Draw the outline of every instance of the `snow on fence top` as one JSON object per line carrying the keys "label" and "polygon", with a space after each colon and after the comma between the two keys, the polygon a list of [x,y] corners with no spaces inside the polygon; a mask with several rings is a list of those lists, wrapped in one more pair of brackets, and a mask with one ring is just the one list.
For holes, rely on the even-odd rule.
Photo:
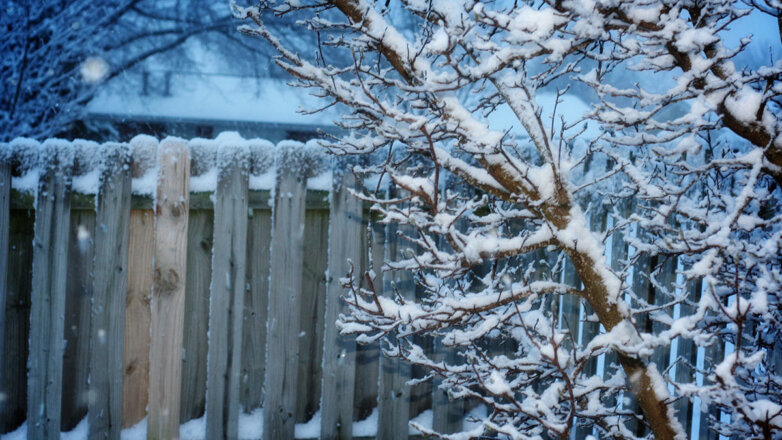
{"label": "snow on fence top", "polygon": [[[265,139],[245,139],[235,132],[223,132],[214,139],[194,138],[186,141],[191,156],[190,193],[216,191],[219,170],[232,163],[242,163],[244,169],[248,171],[249,190],[273,190],[277,173],[295,173],[307,177],[307,188],[313,190],[329,190],[332,182],[332,160],[315,140],[304,143],[293,141],[282,141],[276,145]],[[96,194],[100,186],[100,176],[112,151],[119,149],[129,151],[132,156],[132,192],[136,195],[154,195],[157,183],[156,155],[161,142],[157,138],[146,135],[138,135],[128,143],[107,142],[103,144],[81,139],[70,141],[59,139],[48,139],[42,142],[27,138],[17,138],[8,143],[0,143],[0,160],[9,160],[17,171],[12,178],[12,189],[22,192],[35,193],[41,171],[52,163],[51,156],[70,157],[72,164],[72,191],[84,194]]]}

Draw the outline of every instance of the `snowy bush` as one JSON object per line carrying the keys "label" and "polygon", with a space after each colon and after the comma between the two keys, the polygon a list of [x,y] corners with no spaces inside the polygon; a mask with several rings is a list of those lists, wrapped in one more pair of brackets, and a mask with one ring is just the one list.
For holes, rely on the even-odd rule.
{"label": "snowy bush", "polygon": [[[280,53],[276,63],[330,105],[347,107],[339,124],[346,135],[322,144],[335,153],[365,155],[373,160],[353,170],[377,182],[361,194],[387,224],[398,224],[407,252],[385,263],[384,272],[412,271],[419,291],[418,299],[359,287],[348,279],[351,314],[340,319],[343,332],[358,333],[359,342],[383,340],[384,353],[429,368],[452,398],[478,400],[491,409],[479,428],[449,437],[567,438],[574,430],[607,438],[686,438],[699,430],[746,438],[769,438],[782,436],[782,348],[781,337],[782,150],[780,41],[775,34],[780,2],[686,1],[389,1],[347,0],[309,2],[289,0],[245,8],[234,5],[235,15],[250,22],[239,30],[270,42]],[[303,31],[318,33],[322,46],[305,54],[296,51],[267,24],[293,16]],[[749,35],[733,40],[746,21],[761,33],[775,32],[760,58],[752,55]],[[434,361],[421,346],[421,334],[437,340],[446,347],[459,347],[455,361]],[[373,272],[353,277],[381,277]],[[695,415],[686,414],[689,401]]]}

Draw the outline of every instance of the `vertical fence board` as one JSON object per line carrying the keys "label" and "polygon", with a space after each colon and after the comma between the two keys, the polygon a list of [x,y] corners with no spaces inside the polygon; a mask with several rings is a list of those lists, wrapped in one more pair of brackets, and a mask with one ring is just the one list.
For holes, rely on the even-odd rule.
{"label": "vertical fence board", "polygon": [[206,438],[232,438],[238,437],[239,389],[241,358],[242,329],[246,278],[246,246],[248,207],[248,182],[245,167],[241,165],[241,158],[238,150],[234,151],[232,147],[221,147],[219,154],[226,156],[218,160],[226,165],[219,171],[217,191],[215,195],[215,213],[210,312],[209,317],[209,338],[207,375]]}
{"label": "vertical fence board", "polygon": [[328,235],[329,213],[323,210],[309,210],[305,212],[304,252],[302,278],[300,330],[298,342],[299,346],[298,387],[296,402],[296,415],[297,423],[308,421],[318,409],[321,393],[324,315],[326,288],[326,272],[328,261]]}
{"label": "vertical fence board", "polygon": [[61,431],[70,431],[88,414],[89,378],[90,312],[93,295],[92,273],[94,254],[95,210],[72,210],[71,215],[71,222],[68,261],[69,259],[64,334],[66,340],[63,363],[63,371],[68,373],[63,375],[62,410]]}
{"label": "vertical fence board", "polygon": [[[462,429],[465,403],[464,399],[455,400],[451,400],[446,392],[438,387],[442,381],[442,377],[434,376],[433,381],[432,392],[433,430],[440,433],[448,434],[457,432]],[[442,346],[441,341],[438,339],[434,341],[434,351],[433,360],[448,363],[452,363],[458,360],[457,355],[456,348]]]}
{"label": "vertical fence board", "polygon": [[154,219],[152,211],[131,210],[129,220],[128,273],[128,283],[126,301],[125,335],[123,369],[124,373],[123,384],[123,406],[122,411],[123,427],[133,426],[145,417],[148,401],[149,379],[150,315],[150,304],[152,293],[154,268],[153,264],[154,252]]}
{"label": "vertical fence board", "polygon": [[[639,298],[646,299],[651,286],[648,278],[648,274],[652,266],[651,258],[646,253],[639,255],[633,270],[632,283],[632,290]],[[627,410],[635,414],[641,414],[639,405],[634,394],[630,391],[626,391],[624,395],[625,401],[629,404],[624,406]],[[645,425],[638,420],[630,420],[625,424],[633,433],[640,436],[645,432]],[[646,326],[650,324],[648,316],[642,315],[637,315],[636,320],[636,325],[639,330],[643,332],[647,330]],[[628,305],[635,307],[639,307],[637,303]]]}
{"label": "vertical fence board", "polygon": [[95,253],[91,321],[90,366],[89,437],[94,439],[101,438],[119,439],[121,428],[122,391],[124,344],[124,329],[127,286],[129,219],[131,197],[130,152],[128,146],[119,144],[103,145],[105,166],[102,172],[100,187],[97,199],[95,238]]}
{"label": "vertical fence board", "polygon": [[244,319],[242,341],[242,386],[240,394],[241,404],[244,410],[249,412],[262,406],[263,398],[263,382],[265,374],[267,309],[268,305],[271,231],[271,211],[254,209],[248,222],[247,253],[247,283],[249,287],[245,294]]}
{"label": "vertical fence board", "polygon": [[209,309],[213,238],[213,211],[199,210],[191,210],[188,222],[187,269],[185,304],[185,328],[187,332],[183,340],[183,356],[180,417],[180,423],[200,417],[204,414],[206,403],[207,363]]}
{"label": "vertical fence board", "polygon": [[267,334],[267,359],[265,375],[264,418],[264,439],[294,438],[297,385],[298,343],[301,290],[302,286],[301,269],[303,262],[303,239],[306,180],[303,176],[294,174],[292,170],[283,168],[279,163],[273,213],[273,224]]}
{"label": "vertical fence board", "polygon": [[[325,309],[321,421],[321,439],[352,439],[352,431],[355,367],[356,346],[354,336],[340,336],[336,324],[339,314],[347,312],[346,308],[340,298],[344,290],[339,280],[352,270],[355,278],[360,281],[361,277],[361,238],[363,231],[361,201],[349,194],[347,189],[355,186],[355,177],[350,173],[345,173],[340,180],[335,179],[331,195],[328,241],[329,239],[328,273]],[[348,259],[353,263],[353,267],[349,264]]]}
{"label": "vertical fence board", "polygon": [[68,147],[57,142],[47,143],[43,145],[42,159],[46,160],[38,185],[37,208],[33,257],[33,273],[31,299],[29,368],[28,375],[28,390],[27,433],[29,439],[60,439],[63,347],[69,228],[70,223],[71,171],[73,159]]}
{"label": "vertical fence board", "polygon": [[[362,420],[369,416],[373,410],[377,406],[379,374],[379,348],[377,343],[358,344],[356,355],[356,369],[354,389],[354,420]],[[379,294],[382,288],[383,273],[381,269],[383,263],[384,253],[385,229],[383,225],[368,219],[370,223],[369,229],[362,236],[362,244],[361,249],[368,249],[368,243],[371,239],[371,254],[364,255],[362,273],[372,268],[375,276],[372,284]],[[364,287],[369,287],[365,281]]]}
{"label": "vertical fence board", "polygon": [[153,297],[151,307],[151,332],[150,363],[150,380],[148,434],[148,439],[175,439],[179,437],[179,421],[184,313],[188,214],[189,208],[189,178],[190,160],[186,142],[175,138],[167,138],[161,142],[158,152],[158,180],[155,213],[155,263]]}
{"label": "vertical fence board", "polygon": [[[4,342],[6,318],[6,306],[8,294],[8,286],[9,238],[10,216],[11,167],[10,146],[4,144],[0,146],[0,382],[1,384],[4,370],[5,346]],[[4,405],[4,402],[0,402],[0,405]]]}
{"label": "vertical fence board", "polygon": [[0,391],[6,396],[0,405],[0,433],[8,432],[14,429],[26,419],[27,397],[26,387],[30,316],[31,274],[33,251],[35,213],[31,210],[15,210],[10,212],[9,239],[8,245],[9,251],[6,312],[4,348],[7,354],[3,360]]}
{"label": "vertical fence board", "polygon": [[[674,378],[675,382],[680,384],[693,382],[694,378],[694,367],[697,363],[697,347],[692,339],[679,336],[677,344],[676,359],[679,361],[676,367]],[[700,410],[694,408],[692,403],[689,398],[681,398],[673,404],[679,419],[686,432],[689,436],[692,430],[694,410]],[[689,281],[684,285],[684,289],[687,289],[687,301],[681,303],[679,316],[690,316],[696,311],[694,306],[696,299],[700,298],[701,292],[701,281]]]}
{"label": "vertical fence board", "polygon": [[[154,211],[131,210],[129,222],[128,287],[126,298],[126,310],[125,333],[122,423],[124,427],[130,427],[141,421],[147,413],[149,393],[151,304],[154,279]],[[158,140],[145,135],[138,135],[130,141],[133,159],[131,166],[131,174],[133,178],[140,178],[150,169],[155,166],[158,146]]]}
{"label": "vertical fence board", "polygon": [[[377,438],[381,440],[390,439],[403,439],[408,437],[408,422],[410,410],[410,388],[406,383],[411,377],[411,366],[400,360],[382,355],[380,361],[378,400],[379,424],[377,434]],[[398,271],[384,273],[383,284],[383,295],[388,296],[396,295],[397,290],[402,297],[408,299],[413,298],[414,294],[413,280],[409,273],[405,273]],[[402,252],[406,244],[397,236],[397,224],[387,224],[386,229],[385,249],[386,261],[396,261],[402,257]]]}

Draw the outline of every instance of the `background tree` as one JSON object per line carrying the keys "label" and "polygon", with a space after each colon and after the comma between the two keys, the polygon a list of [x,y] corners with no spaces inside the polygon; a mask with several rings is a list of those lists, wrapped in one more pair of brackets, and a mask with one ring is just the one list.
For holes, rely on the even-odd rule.
{"label": "background tree", "polygon": [[[178,1],[114,0],[96,2],[87,0],[47,1],[12,0],[4,3],[0,23],[4,38],[0,42],[0,125],[0,140],[9,140],[19,136],[43,138],[74,130],[72,124],[85,116],[86,105],[100,89],[101,85],[151,59],[156,59],[159,65],[184,68],[193,63],[187,45],[196,42],[229,61],[234,72],[263,76],[269,75],[264,69],[258,70],[268,58],[268,47],[261,45],[250,46],[234,32],[229,9],[226,4],[197,0]],[[284,34],[293,28],[283,21],[277,29]]]}
{"label": "background tree", "polygon": [[[400,258],[385,262],[384,271],[411,271],[423,296],[418,301],[387,291],[358,288],[357,273],[346,280],[352,313],[340,321],[344,332],[360,333],[359,341],[384,340],[384,353],[429,368],[453,397],[477,399],[491,409],[479,428],[456,438],[473,438],[493,432],[516,438],[568,437],[574,429],[614,438],[685,438],[687,400],[707,415],[700,428],[748,438],[772,438],[782,433],[780,315],[782,126],[779,119],[782,65],[769,50],[770,62],[755,66],[735,65],[750,39],[731,48],[723,42],[727,28],[750,14],[780,14],[778,2],[744,4],[732,1],[520,2],[448,2],[336,0],[328,2],[264,2],[258,7],[234,7],[236,16],[253,21],[239,30],[266,39],[280,53],[276,63],[327,102],[349,108],[339,123],[346,135],[323,144],[335,153],[367,155],[371,163],[353,170],[376,184],[361,194],[410,247]],[[302,27],[325,36],[313,55],[297,52],[268,25],[278,17],[295,17]],[[434,362],[414,337],[423,334],[460,349],[455,362]],[[568,107],[569,81],[597,97],[590,111],[576,116]],[[582,323],[568,322],[564,309],[584,301]],[[512,125],[500,116],[513,115]]]}

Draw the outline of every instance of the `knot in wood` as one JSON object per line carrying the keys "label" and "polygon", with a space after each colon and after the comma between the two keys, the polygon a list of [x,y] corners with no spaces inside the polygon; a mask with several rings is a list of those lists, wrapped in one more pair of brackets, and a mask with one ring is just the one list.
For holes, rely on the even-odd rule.
{"label": "knot in wood", "polygon": [[161,270],[161,268],[156,268],[155,273],[155,293],[160,296],[168,295],[174,292],[179,285],[180,278],[178,273],[175,269]]}

